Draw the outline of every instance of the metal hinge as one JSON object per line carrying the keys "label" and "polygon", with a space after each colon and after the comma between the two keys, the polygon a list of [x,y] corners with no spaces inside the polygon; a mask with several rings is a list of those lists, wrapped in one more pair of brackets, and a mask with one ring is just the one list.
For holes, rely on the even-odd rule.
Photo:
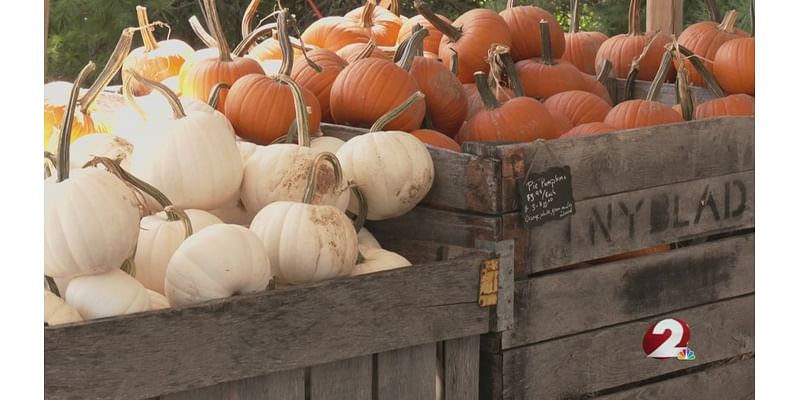
{"label": "metal hinge", "polygon": [[496,305],[498,301],[499,260],[499,258],[484,260],[481,265],[480,274],[479,297],[478,302],[480,307],[487,307]]}

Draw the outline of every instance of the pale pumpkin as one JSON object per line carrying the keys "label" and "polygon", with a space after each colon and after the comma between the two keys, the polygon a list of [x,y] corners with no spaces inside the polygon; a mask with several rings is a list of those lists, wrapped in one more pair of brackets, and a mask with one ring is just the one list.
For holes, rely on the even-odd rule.
{"label": "pale pumpkin", "polygon": [[321,152],[325,151],[334,153],[346,142],[338,138],[329,136],[320,136],[322,137],[313,138],[311,141],[311,149],[317,150]]}
{"label": "pale pumpkin", "polygon": [[94,133],[83,136],[71,145],[70,167],[73,169],[78,169],[96,157],[106,157],[119,162],[123,168],[127,168],[133,150],[133,146],[129,141],[115,135]]}
{"label": "pale pumpkin", "polygon": [[181,243],[169,262],[164,285],[169,303],[175,308],[214,299],[264,291],[272,278],[271,264],[260,239],[245,227],[229,224],[215,224],[197,232]]}
{"label": "pale pumpkin", "polygon": [[65,299],[67,303],[76,308],[85,319],[92,319],[141,312],[150,310],[150,296],[142,284],[132,277],[116,267],[108,272],[99,274],[82,276],[72,279],[66,291]]}
{"label": "pale pumpkin", "polygon": [[389,270],[399,268],[410,266],[411,262],[399,254],[379,248],[363,249],[362,247],[361,252],[365,260],[355,266],[352,275],[354,276]]}
{"label": "pale pumpkin", "polygon": [[150,298],[150,310],[158,310],[162,309],[171,308],[168,299],[163,295],[159,293],[149,289],[147,289],[148,294]]}
{"label": "pale pumpkin", "polygon": [[362,253],[366,250],[371,249],[378,249],[382,248],[380,244],[374,236],[363,226],[358,232],[358,243],[359,249]]}
{"label": "pale pumpkin", "polygon": [[44,322],[52,326],[67,323],[84,321],[83,319],[76,309],[68,304],[65,303],[63,299],[47,290],[44,290]]}

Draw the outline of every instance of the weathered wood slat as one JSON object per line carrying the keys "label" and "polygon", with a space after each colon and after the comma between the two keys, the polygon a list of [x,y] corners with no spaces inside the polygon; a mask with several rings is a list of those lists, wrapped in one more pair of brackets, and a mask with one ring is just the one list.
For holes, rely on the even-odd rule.
{"label": "weathered wood slat", "polygon": [[[669,105],[676,104],[676,85],[671,83],[664,83],[656,100]],[[695,98],[696,104],[699,104],[717,98],[713,93],[705,87],[691,86],[691,90]],[[633,99],[645,99],[651,85],[650,81],[635,81],[633,92]],[[617,87],[617,92],[620,96],[624,93],[625,79],[617,79],[616,83]],[[616,100],[617,104],[620,101]]]}
{"label": "weathered wood slat", "polygon": [[212,386],[174,394],[162,395],[159,400],[305,400],[305,389],[304,385],[305,373],[304,368],[295,370],[283,371],[274,373],[264,376],[223,383]]}
{"label": "weathered wood slat", "polygon": [[[514,349],[503,353],[504,399],[536,399],[577,398],[632,382],[637,382],[701,364],[724,360],[754,351],[754,311],[755,295],[750,295],[649,318],[648,319]],[[697,360],[693,362],[682,362],[675,360],[657,360],[646,358],[641,347],[642,337],[649,326],[661,319],[669,317],[684,319],[691,328],[690,348],[696,353]]]}
{"label": "weathered wood slat", "polygon": [[385,237],[382,232],[375,235],[381,246],[383,248],[400,254],[414,264],[423,264],[455,258],[468,254],[485,254],[488,258],[491,253],[490,251],[428,241],[408,239],[399,239],[395,237]]}
{"label": "weathered wood slat", "polygon": [[[465,152],[493,157],[502,160],[501,209],[503,213],[519,210],[517,181],[524,178],[535,155],[550,158],[537,166],[541,171],[552,165],[567,166],[571,168],[573,191],[576,201],[601,196],[703,178],[745,171],[754,169],[754,117],[726,117],[719,118],[658,126],[580,138],[549,140],[543,146],[532,143],[511,144],[496,146],[491,144],[470,142],[463,145]],[[539,147],[544,148],[542,152],[536,152]]]}
{"label": "weathered wood slat", "polygon": [[450,340],[444,343],[444,400],[477,400],[479,393],[479,368],[480,346],[480,336],[477,335],[468,337]]}
{"label": "weathered wood slat", "polygon": [[430,343],[391,351],[378,354],[377,376],[378,380],[378,398],[382,400],[408,400],[435,399],[436,365],[436,343]]}
{"label": "weathered wood slat", "polygon": [[599,328],[746,294],[754,292],[755,233],[674,250],[664,253],[540,276],[517,282],[515,291],[516,319],[513,330],[505,332],[504,347],[514,347]]}
{"label": "weathered wood slat", "polygon": [[755,398],[755,357],[711,368],[698,372],[602,396],[597,397],[597,399],[608,400],[644,400],[674,398],[672,399],[714,399],[737,400],[751,400]]}
{"label": "weathered wood slat", "polygon": [[683,28],[683,0],[649,0],[646,6],[646,32],[652,32],[659,31],[667,35],[675,35],[676,38],[681,32]]}
{"label": "weathered wood slat", "polygon": [[480,365],[480,380],[479,391],[481,400],[498,400],[502,399],[503,393],[503,355],[499,348],[500,333],[489,333],[481,336]]}
{"label": "weathered wood slat", "polygon": [[755,171],[749,171],[679,183],[585,200],[576,202],[576,213],[562,220],[548,222],[529,230],[522,225],[519,213],[507,214],[503,220],[504,238],[515,238],[516,266],[517,275],[535,273],[559,267],[663,244],[673,243],[700,235],[751,228],[755,222]]}
{"label": "weathered wood slat", "polygon": [[506,240],[499,242],[490,242],[477,240],[475,244],[475,248],[490,250],[494,252],[500,259],[500,273],[498,279],[498,299],[492,315],[491,327],[491,331],[496,332],[502,332],[511,329],[514,323],[514,288],[515,283],[514,276],[514,240]]}
{"label": "weathered wood slat", "polygon": [[465,247],[474,247],[475,240],[496,241],[501,241],[501,218],[497,216],[485,216],[455,211],[448,211],[422,206],[417,206],[408,213],[400,217],[382,221],[368,221],[366,225],[371,232],[378,238],[402,238],[445,243]]}
{"label": "weathered wood slat", "polygon": [[315,400],[319,399],[336,400],[371,400],[373,379],[372,372],[372,355],[359,357],[315,366],[310,368],[310,399]]}
{"label": "weathered wood slat", "polygon": [[[499,190],[500,186],[499,161],[494,159],[479,157],[465,153],[459,153],[434,147],[428,146],[435,168],[433,186],[421,203],[441,207],[488,213],[496,213],[500,212],[499,203]],[[338,137],[344,140],[363,133],[365,129],[349,127],[331,124],[322,124],[321,129],[325,135]]]}
{"label": "weathered wood slat", "polygon": [[[317,284],[306,287],[279,290],[217,301],[202,305],[99,320],[66,326],[45,328],[45,394],[49,399],[122,397],[129,398],[145,398],[210,386],[223,382],[264,375],[274,372],[306,367],[383,351],[484,333],[489,329],[490,309],[477,306],[479,267],[485,256],[473,255],[452,260]],[[130,365],[136,365],[137,374],[130,374]]]}

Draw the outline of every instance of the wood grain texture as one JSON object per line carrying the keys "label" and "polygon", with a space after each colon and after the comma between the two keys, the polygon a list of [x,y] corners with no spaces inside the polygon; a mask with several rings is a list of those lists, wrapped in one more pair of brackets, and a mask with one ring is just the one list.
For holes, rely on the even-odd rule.
{"label": "wood grain texture", "polygon": [[468,337],[451,340],[444,342],[444,400],[478,400],[479,392],[479,369],[480,347],[480,336],[477,335]]}
{"label": "wood grain texture", "polygon": [[383,400],[416,400],[435,399],[436,365],[436,343],[430,343],[391,351],[378,354],[377,376],[378,380],[378,399]]}
{"label": "wood grain texture", "polygon": [[501,218],[497,216],[486,216],[462,212],[437,209],[425,206],[417,206],[408,213],[400,217],[381,221],[367,221],[366,226],[376,237],[388,239],[395,238],[445,243],[465,247],[474,247],[476,240],[495,241],[501,241]]}
{"label": "wood grain texture", "polygon": [[516,319],[514,329],[505,333],[504,348],[520,346],[651,316],[747,294],[755,292],[755,233],[678,249],[669,252],[540,276],[517,282],[515,291]]}
{"label": "wood grain texture", "polygon": [[500,258],[500,273],[498,279],[498,301],[493,310],[490,330],[493,332],[502,332],[511,329],[514,323],[514,289],[515,285],[514,276],[514,240],[506,240],[498,242],[490,242],[477,240],[475,244],[475,248],[490,250]]}
{"label": "wood grain texture", "polygon": [[707,369],[702,371],[606,395],[597,397],[597,399],[608,400],[644,400],[672,398],[677,399],[714,399],[737,400],[751,400],[755,398],[755,357]]}
{"label": "wood grain texture", "polygon": [[302,369],[277,372],[264,376],[223,383],[208,387],[179,393],[161,396],[159,400],[305,400],[305,394],[304,383],[306,370]]}
{"label": "wood grain texture", "polygon": [[[656,100],[669,105],[677,104],[676,97],[676,85],[672,83],[664,83],[660,92]],[[689,88],[694,96],[695,104],[699,104],[717,98],[709,89],[704,87],[692,86]],[[651,85],[651,81],[635,81],[633,89],[633,99],[645,99]],[[625,79],[616,79],[617,94],[621,95],[624,93]],[[614,98],[617,103],[619,102],[617,98]]]}
{"label": "wood grain texture", "polygon": [[[748,295],[633,322],[510,350],[503,353],[503,399],[548,399],[579,398],[628,383],[641,381],[697,365],[723,360],[754,351],[755,319],[754,315],[755,295]],[[691,328],[689,346],[697,356],[696,362],[680,362],[676,360],[654,360],[645,357],[641,347],[642,336],[649,326],[666,316],[684,319]]]}
{"label": "wood grain texture", "polygon": [[373,382],[372,369],[372,355],[359,357],[315,366],[310,368],[310,400],[320,399],[335,400],[372,400],[372,386]]}
{"label": "wood grain texture", "polygon": [[521,222],[519,213],[505,215],[503,221],[504,237],[515,241],[517,275],[531,274],[595,259],[712,234],[750,228],[755,225],[755,171],[713,177],[578,201],[575,207],[576,213],[561,220],[549,222],[528,230]]}
{"label": "wood grain texture", "polygon": [[469,254],[484,254],[487,258],[491,258],[491,251],[427,241],[408,239],[399,239],[391,236],[387,237],[381,233],[374,235],[383,248],[400,254],[414,264],[423,264],[455,258]]}
{"label": "wood grain texture", "polygon": [[683,0],[649,0],[646,5],[646,31],[651,32],[660,31],[668,36],[673,34],[677,37],[681,32],[683,28]]}
{"label": "wood grain texture", "polygon": [[[265,375],[274,372],[295,369],[400,348],[485,333],[489,330],[490,309],[477,306],[479,270],[483,255],[473,255],[442,262],[399,269],[357,277],[221,300],[194,306],[97,320],[84,323],[45,328],[45,393],[47,398],[145,398],[210,386],[220,383]],[[130,374],[130,365],[136,365],[137,374]],[[83,385],[90,379],[93,385]]]}
{"label": "wood grain texture", "polygon": [[[500,211],[499,206],[499,190],[500,184],[499,161],[494,159],[479,157],[469,154],[455,152],[431,146],[427,146],[434,164],[434,180],[432,188],[421,203],[433,206],[458,209],[471,211],[496,213]],[[326,136],[333,136],[345,140],[367,132],[366,129],[330,124],[322,124],[321,129]]]}
{"label": "wood grain texture", "polygon": [[503,353],[499,351],[499,338],[494,338],[487,341],[486,337],[492,337],[500,334],[490,333],[481,336],[480,367],[479,398],[482,400],[498,400],[502,399],[503,393]]}

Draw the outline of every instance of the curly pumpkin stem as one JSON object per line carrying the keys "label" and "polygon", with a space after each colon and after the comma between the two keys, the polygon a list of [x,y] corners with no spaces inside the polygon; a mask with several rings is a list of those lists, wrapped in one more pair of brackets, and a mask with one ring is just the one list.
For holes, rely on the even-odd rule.
{"label": "curly pumpkin stem", "polygon": [[377,5],[374,0],[367,0],[364,6],[363,6],[360,18],[362,28],[367,29],[370,37],[372,37],[372,32],[371,30],[374,25],[374,12]]}
{"label": "curly pumpkin stem", "polygon": [[257,9],[261,2],[261,0],[251,0],[246,9],[241,22],[241,31],[243,40],[249,36],[252,31],[251,27],[253,19],[257,12]]}
{"label": "curly pumpkin stem", "polygon": [[681,114],[685,121],[690,121],[693,119],[694,107],[694,101],[693,96],[689,87],[689,80],[688,71],[683,64],[681,64],[677,74],[677,83],[676,98],[681,107]]}
{"label": "curly pumpkin stem", "polygon": [[222,27],[216,5],[216,0],[203,0],[204,7],[207,18],[206,24],[208,25],[212,35],[217,40],[219,51],[219,60],[223,62],[229,62],[233,61],[231,55],[229,46],[225,37],[224,31]]}
{"label": "curly pumpkin stem", "polygon": [[429,22],[439,31],[453,42],[457,41],[463,34],[461,28],[453,26],[453,25],[442,19],[434,13],[430,7],[424,4],[419,0],[414,0],[414,6],[418,13],[424,17]]}
{"label": "curly pumpkin stem", "polygon": [[358,202],[358,211],[353,222],[354,227],[357,234],[363,228],[368,212],[368,206],[367,199],[363,192],[359,187],[354,185],[350,188],[352,193],[356,198]]}
{"label": "curly pumpkin stem", "polygon": [[82,113],[88,114],[90,107],[97,97],[111,81],[116,74],[121,68],[125,59],[130,51],[134,33],[141,28],[125,28],[122,32],[120,38],[107,63],[87,92],[78,101]]}
{"label": "curly pumpkin stem", "polygon": [[353,63],[360,60],[370,57],[377,47],[376,41],[375,41],[374,37],[370,37],[369,41],[361,48],[361,50],[352,57],[346,61],[349,63]]}
{"label": "curly pumpkin stem", "polygon": [[335,182],[334,183],[334,187],[339,188],[342,183],[342,169],[338,159],[333,153],[327,152],[321,152],[314,159],[310,173],[308,177],[303,199],[303,203],[311,204],[316,186],[316,182],[319,166],[324,160],[330,163],[333,169]]}
{"label": "curly pumpkin stem", "polygon": [[727,95],[725,91],[721,88],[711,72],[706,68],[702,61],[697,55],[687,48],[679,44],[679,52],[688,59],[697,72],[698,72],[705,82],[708,87],[717,98],[721,98]]}
{"label": "curly pumpkin stem", "polygon": [[734,8],[726,13],[722,21],[718,26],[720,30],[730,33],[734,33],[735,24],[737,17],[737,12]]}
{"label": "curly pumpkin stem", "polygon": [[185,230],[185,236],[184,240],[189,237],[193,234],[193,227],[190,219],[184,210],[173,205],[164,207],[164,211],[167,216],[169,221],[179,220],[183,223]]}
{"label": "curly pumpkin stem", "polygon": [[146,7],[139,5],[136,6],[137,15],[140,31],[143,41],[145,52],[149,52],[158,48],[158,43],[153,33],[154,28],[150,25]]}
{"label": "curly pumpkin stem", "polygon": [[230,85],[224,82],[220,82],[213,86],[207,102],[208,105],[215,109],[216,109],[219,101],[221,90],[230,90]]}
{"label": "curly pumpkin stem", "polygon": [[193,16],[189,18],[189,24],[191,28],[198,38],[209,48],[218,48],[218,44],[215,38],[206,31],[197,17],[193,15]]}
{"label": "curly pumpkin stem", "polygon": [[46,284],[50,292],[59,297],[61,297],[61,295],[57,285],[54,279],[55,278],[49,277],[51,276],[44,275]]}
{"label": "curly pumpkin stem", "polygon": [[278,39],[281,51],[282,60],[280,68],[278,73],[282,75],[290,75],[293,67],[294,55],[294,50],[291,43],[288,27],[288,20],[289,16],[288,9],[282,9],[278,15],[277,30]]}
{"label": "curly pumpkin stem", "polygon": [[422,51],[422,47],[425,37],[429,35],[429,30],[419,27],[421,28],[412,35],[399,62],[399,66],[408,72],[409,72],[413,64],[414,58]]}
{"label": "curly pumpkin stem", "polygon": [[255,45],[257,41],[272,35],[272,31],[277,27],[277,23],[270,23],[259,27],[251,32],[236,46],[232,52],[233,56],[241,57],[251,49]]}
{"label": "curly pumpkin stem", "polygon": [[310,138],[308,110],[304,101],[302,90],[298,84],[287,75],[278,74],[275,79],[289,86],[293,95],[294,108],[297,125],[298,145],[304,147],[309,147],[311,142]]}
{"label": "curly pumpkin stem", "polygon": [[81,85],[86,78],[95,68],[95,64],[90,61],[80,72],[75,80],[71,89],[62,120],[58,148],[57,178],[57,182],[61,182],[69,178],[70,164],[69,158],[70,154],[70,147],[72,128],[74,117],[77,107],[78,97]]}
{"label": "curly pumpkin stem", "polygon": [[459,56],[457,50],[451,47],[449,49],[453,54],[451,55],[451,59],[450,70],[452,74],[457,76],[458,75],[459,65]]}
{"label": "curly pumpkin stem", "polygon": [[177,95],[173,92],[165,85],[159,82],[144,77],[132,69],[129,69],[124,72],[129,75],[134,79],[138,81],[142,84],[164,96],[172,108],[175,119],[178,119],[186,117],[185,111]]}
{"label": "curly pumpkin stem", "polygon": [[123,70],[121,74],[122,76],[122,92],[123,98],[126,104],[134,110],[143,120],[147,120],[147,115],[143,108],[139,105],[134,96],[132,87],[134,78],[129,72],[129,70]]}
{"label": "curly pumpkin stem", "polygon": [[[146,182],[133,175],[129,172],[122,168],[118,161],[105,157],[96,156],[81,167],[83,168],[92,167],[96,167],[100,165],[104,166],[108,171],[116,176],[123,181],[154,198],[164,210],[174,204],[172,203],[163,192]],[[173,221],[179,220],[174,215],[172,218],[168,212],[168,220]]]}
{"label": "curly pumpkin stem", "polygon": [[370,133],[375,132],[383,131],[385,126],[402,114],[418,101],[422,100],[426,97],[421,91],[417,91],[399,105],[382,116],[373,124],[369,131]]}
{"label": "curly pumpkin stem", "polygon": [[655,101],[660,93],[662,87],[665,80],[670,67],[672,64],[672,53],[669,51],[665,51],[662,57],[661,63],[657,72],[652,82],[645,100],[651,101]]}
{"label": "curly pumpkin stem", "polygon": [[640,0],[631,0],[630,3],[628,13],[628,35],[641,35],[640,16]]}
{"label": "curly pumpkin stem", "polygon": [[545,20],[541,20],[539,24],[540,34],[542,49],[542,55],[539,62],[546,65],[556,65],[553,57],[551,39],[549,29],[549,23]]}
{"label": "curly pumpkin stem", "polygon": [[580,6],[578,0],[570,0],[570,28],[569,33],[573,33],[573,34],[578,32],[580,27]]}
{"label": "curly pumpkin stem", "polygon": [[487,75],[483,72],[479,71],[474,73],[475,81],[477,89],[486,109],[490,110],[498,108],[500,104],[495,96],[492,92],[488,82]]}

